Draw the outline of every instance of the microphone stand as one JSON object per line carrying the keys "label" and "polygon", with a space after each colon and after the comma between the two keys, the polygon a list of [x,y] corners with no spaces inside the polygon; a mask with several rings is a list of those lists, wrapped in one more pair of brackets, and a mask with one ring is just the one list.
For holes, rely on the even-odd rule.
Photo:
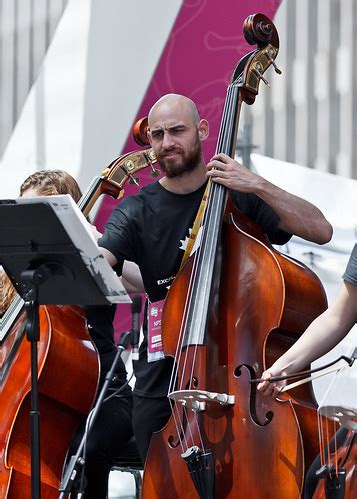
{"label": "microphone stand", "polygon": [[[133,345],[138,343],[137,332],[133,329],[132,331],[123,333],[119,341],[117,353],[113,361],[111,368],[105,377],[105,381],[99,395],[94,407],[87,418],[86,430],[84,433],[76,454],[71,456],[59,488],[59,499],[64,499],[69,495],[76,480],[79,470],[85,466],[85,459],[82,455],[83,449],[85,445],[86,439],[96,419],[108,389],[115,375],[116,368],[119,360],[123,352],[127,348],[129,344]],[[82,492],[79,492],[78,497],[82,497]]]}

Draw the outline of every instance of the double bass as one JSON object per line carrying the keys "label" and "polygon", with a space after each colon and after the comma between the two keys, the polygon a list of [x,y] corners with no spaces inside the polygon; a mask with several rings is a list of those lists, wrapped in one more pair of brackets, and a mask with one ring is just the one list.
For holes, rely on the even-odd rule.
{"label": "double bass", "polygon": [[[162,317],[162,329],[164,352],[175,359],[168,396],[173,414],[163,430],[152,436],[144,469],[142,499],[162,498],[170,494],[171,499],[218,498],[291,499],[301,497],[307,456],[313,456],[318,447],[316,426],[311,422],[316,412],[313,399],[297,392],[295,400],[270,400],[258,393],[251,381],[260,376],[269,361],[277,357],[294,342],[312,320],[326,308],[326,298],[320,281],[308,268],[274,249],[259,228],[232,205],[225,187],[211,183],[203,221],[200,246],[178,273],[167,294]],[[244,24],[244,36],[249,43],[259,47],[242,58],[236,68],[227,92],[216,152],[234,156],[240,110],[243,103],[252,104],[258,92],[259,83],[268,67],[274,65],[279,46],[278,34],[272,22],[262,14],[248,16]]]}
{"label": "double bass", "polygon": [[[355,348],[351,356],[342,355],[328,365],[335,364],[336,373],[330,382],[327,390],[319,405],[319,428],[320,450],[319,458],[315,460],[316,465],[309,473],[315,472],[315,482],[319,479],[312,499],[342,499],[353,498],[357,496],[357,443],[356,432],[357,428],[356,419],[356,401],[355,390],[357,350]],[[326,374],[330,370],[321,365],[318,369]],[[327,428],[327,421],[333,422],[332,428]],[[342,359],[345,364],[341,366]]]}
{"label": "double bass", "polygon": [[332,445],[329,441],[323,440],[326,444],[320,453],[320,464],[323,463],[321,467],[317,472],[319,480],[313,495],[313,499],[347,499],[356,497],[357,493],[357,471],[356,467],[357,461],[357,440],[355,431],[350,430],[343,435],[342,441],[338,445],[335,438],[332,439]]}
{"label": "double bass", "polygon": [[[95,397],[100,370],[98,355],[87,329],[85,313],[79,306],[54,306],[40,306],[40,339],[38,343],[38,368],[41,435],[40,448],[41,486],[41,497],[47,499],[57,498],[64,463],[69,443],[74,433],[88,413]],[[30,346],[26,338],[26,316],[22,299],[17,294],[1,320],[2,330],[1,343],[0,442],[0,499],[22,499],[31,496],[31,470],[29,421],[31,380],[30,375]],[[127,181],[137,183],[136,173],[149,166],[156,175],[154,165],[156,161],[155,155],[150,148],[126,154],[117,158],[98,176],[94,179],[78,205],[86,216],[97,199],[104,193],[119,199],[122,195],[124,185]],[[142,129],[138,129],[135,136],[144,145],[145,138],[140,136]]]}

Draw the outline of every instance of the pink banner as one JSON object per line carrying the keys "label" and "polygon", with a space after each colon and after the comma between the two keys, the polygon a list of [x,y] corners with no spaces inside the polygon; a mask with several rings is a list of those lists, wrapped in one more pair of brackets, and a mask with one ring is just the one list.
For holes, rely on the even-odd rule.
{"label": "pink banner", "polygon": [[[259,12],[273,18],[281,0],[252,0],[243,2],[238,0],[185,0],[180,10],[157,67],[137,114],[137,119],[147,115],[150,108],[165,93],[178,93],[188,96],[197,104],[201,117],[208,119],[210,126],[210,137],[205,143],[204,150],[207,161],[214,153],[226,91],[236,64],[242,56],[255,48],[249,45],[245,40],[242,33],[243,22],[248,15]],[[102,204],[96,222],[100,231],[117,202],[108,198]],[[124,331],[128,326],[128,307],[120,306],[117,313],[116,331]],[[139,148],[130,135],[122,152],[128,152]],[[153,180],[145,170],[140,176],[141,186]],[[128,185],[125,190],[127,195],[137,192],[137,188]]]}

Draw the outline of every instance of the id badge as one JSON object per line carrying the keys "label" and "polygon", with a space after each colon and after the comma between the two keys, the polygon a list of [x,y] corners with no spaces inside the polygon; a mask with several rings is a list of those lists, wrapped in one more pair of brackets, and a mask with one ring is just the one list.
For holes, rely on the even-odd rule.
{"label": "id badge", "polygon": [[150,303],[148,305],[148,337],[147,358],[148,362],[156,361],[164,358],[165,356],[163,350],[161,328],[162,313],[165,300],[161,300],[156,302]]}

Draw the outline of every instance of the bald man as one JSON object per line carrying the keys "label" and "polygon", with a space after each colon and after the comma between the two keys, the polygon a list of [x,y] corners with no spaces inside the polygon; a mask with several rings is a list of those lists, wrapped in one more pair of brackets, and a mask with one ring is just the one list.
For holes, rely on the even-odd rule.
{"label": "bald man", "polygon": [[109,219],[103,236],[98,242],[109,263],[120,270],[125,259],[139,264],[147,297],[146,316],[155,317],[156,321],[146,320],[144,324],[144,339],[140,347],[140,356],[134,367],[136,378],[134,393],[133,427],[141,457],[144,462],[152,432],[162,429],[170,415],[170,407],[167,396],[170,377],[173,363],[171,358],[165,358],[160,347],[159,335],[156,327],[167,291],[179,269],[184,254],[184,250],[204,192],[208,177],[230,189],[233,202],[237,207],[260,225],[272,243],[285,244],[293,234],[318,243],[325,243],[331,238],[332,228],[319,210],[309,203],[280,189],[224,154],[215,155],[207,166],[204,161],[201,144],[209,135],[209,125],[206,119],[201,119],[193,101],[181,95],[171,94],[162,97],[149,112],[149,139],[164,175],[160,180],[143,187],[138,195],[127,197],[114,210]]}

